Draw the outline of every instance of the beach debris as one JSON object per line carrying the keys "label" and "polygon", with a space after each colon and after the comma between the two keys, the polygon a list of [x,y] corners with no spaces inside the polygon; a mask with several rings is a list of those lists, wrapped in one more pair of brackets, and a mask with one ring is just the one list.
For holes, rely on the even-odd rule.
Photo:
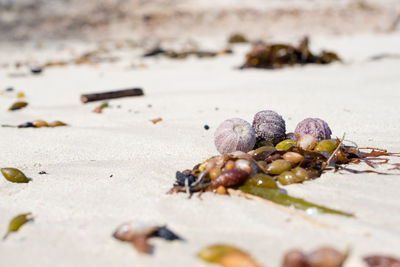
{"label": "beach debris", "polygon": [[15,183],[27,183],[30,181],[23,172],[18,169],[14,168],[1,168],[0,170],[4,177],[9,181]]}
{"label": "beach debris", "polygon": [[69,125],[61,121],[56,120],[58,121],[55,121],[48,123],[48,127],[54,128],[55,127],[67,126]]}
{"label": "beach debris", "polygon": [[230,35],[228,39],[228,43],[234,44],[237,43],[247,43],[248,41],[246,37],[242,34],[238,33],[233,33],[235,34]]}
{"label": "beach debris", "polygon": [[214,142],[217,149],[221,154],[233,152],[237,150],[247,152],[251,150],[254,146],[256,142],[256,136],[255,132],[250,123],[242,119],[238,118],[234,118],[223,121],[218,127],[215,132],[214,137]]}
{"label": "beach debris", "polygon": [[[212,192],[220,194],[228,193],[252,199],[260,198],[284,206],[304,211],[308,214],[335,214],[350,217],[355,216],[351,212],[347,212],[330,208],[310,202],[306,200],[287,195],[286,191],[280,188],[277,183],[283,186],[310,181],[321,176],[324,172],[331,171],[337,172],[344,171],[354,173],[372,173],[388,175],[393,173],[376,171],[375,168],[384,164],[391,166],[387,171],[400,169],[399,163],[390,163],[388,157],[400,157],[400,153],[390,153],[383,149],[364,147],[359,147],[353,142],[344,143],[344,136],[340,139],[324,139],[317,142],[317,138],[311,134],[298,135],[299,139],[295,138],[294,134],[279,133],[279,136],[292,139],[285,139],[274,146],[271,132],[263,133],[257,142],[246,140],[251,133],[248,123],[240,119],[235,119],[239,123],[238,132],[234,130],[236,126],[232,120],[223,121],[224,128],[216,130],[216,138],[220,135],[223,142],[216,142],[217,150],[222,154],[211,157],[189,169],[182,171],[176,171],[175,182],[169,193],[186,193],[190,196],[197,192]],[[356,170],[349,168],[349,165],[364,163],[372,169]],[[236,145],[241,142],[245,144],[251,143],[253,148],[241,146]],[[276,127],[265,126],[266,131],[276,131]],[[330,130],[325,131],[323,137],[331,136]],[[277,124],[283,124],[283,119],[279,118]]]}
{"label": "beach debris", "polygon": [[8,110],[11,111],[13,111],[21,109],[27,106],[28,104],[28,103],[23,101],[19,101],[17,102],[16,102],[10,106]]}
{"label": "beach debris", "polygon": [[124,97],[135,96],[140,96],[144,95],[143,90],[140,88],[131,88],[129,89],[125,89],[113,91],[103,92],[99,93],[85,94],[81,95],[80,99],[82,103],[86,103],[94,101],[98,101],[111,99]]}
{"label": "beach debris", "polygon": [[118,58],[114,56],[109,55],[107,49],[100,48],[92,51],[86,52],[74,58],[67,60],[61,60],[49,61],[44,64],[42,68],[55,67],[60,67],[69,65],[73,64],[78,65],[93,65],[101,63],[112,63],[118,61]]}
{"label": "beach debris", "polygon": [[33,127],[38,128],[44,127],[48,127],[49,126],[47,122],[43,120],[36,120],[32,122]]}
{"label": "beach debris", "polygon": [[24,98],[25,97],[25,93],[23,92],[18,92],[17,94],[17,98]]}
{"label": "beach debris", "polygon": [[275,145],[281,141],[285,138],[286,127],[285,122],[281,115],[280,115],[274,111],[270,110],[264,110],[255,114],[252,125],[254,129],[256,134],[257,140],[263,140],[271,142]]}
{"label": "beach debris", "polygon": [[41,171],[37,174],[41,175],[48,174],[46,171]]}
{"label": "beach debris", "polygon": [[376,61],[386,59],[400,59],[400,54],[392,53],[381,53],[383,54],[378,54],[370,57],[369,60],[372,61]]}
{"label": "beach debris", "polygon": [[205,247],[198,252],[198,257],[202,260],[206,262],[218,264],[224,267],[257,267],[261,266],[247,253],[233,246],[226,244],[216,244]]}
{"label": "beach debris", "polygon": [[400,265],[400,258],[398,258],[382,255],[372,255],[363,258],[364,262],[366,262],[367,263],[369,267],[399,267]]}
{"label": "beach debris", "polygon": [[28,212],[29,213],[26,213],[18,215],[11,220],[9,224],[8,229],[6,233],[3,238],[4,241],[8,236],[11,233],[16,232],[25,224],[30,221],[33,221],[32,213]]}
{"label": "beach debris", "polygon": [[297,147],[300,149],[305,150],[313,150],[314,148],[317,144],[317,140],[314,136],[310,134],[305,134],[307,135],[303,135],[298,139],[297,143]]}
{"label": "beach debris", "polygon": [[281,266],[284,267],[342,267],[344,263],[348,256],[348,252],[343,253],[333,248],[329,247],[320,247],[308,254],[306,254],[299,250],[292,250],[288,252],[284,255],[283,261]]}
{"label": "beach debris", "polygon": [[149,120],[154,124],[156,124],[162,121],[162,118],[160,117],[157,118]]}
{"label": "beach debris", "polygon": [[199,58],[203,58],[214,57],[227,54],[231,54],[233,53],[231,49],[225,49],[218,51],[205,51],[194,49],[184,50],[180,51],[170,50],[166,50],[160,47],[156,47],[146,52],[143,56],[143,57],[147,57],[162,56],[173,59],[183,59],[193,55],[193,56],[197,56]]}
{"label": "beach debris", "polygon": [[99,113],[102,113],[102,110],[105,108],[109,107],[109,106],[108,102],[105,102],[95,108],[93,111],[93,112],[101,114]]}
{"label": "beach debris", "polygon": [[36,120],[31,122],[26,122],[21,124],[17,126],[5,124],[1,125],[1,127],[20,128],[36,128],[49,127],[51,128],[64,126],[68,126],[69,125],[61,121],[55,121],[48,123],[46,121],[42,120]]}
{"label": "beach debris", "polygon": [[209,130],[210,129],[209,125],[205,124],[207,125],[204,125],[204,128],[205,130]]}
{"label": "beach debris", "polygon": [[132,244],[138,252],[143,253],[150,254],[152,251],[152,246],[148,243],[148,239],[154,237],[158,237],[169,241],[180,240],[184,240],[165,226],[158,226],[150,225],[146,223],[134,222],[128,222],[122,224],[117,228],[113,234],[113,237],[121,241],[132,243]]}
{"label": "beach debris", "polygon": [[286,139],[282,141],[277,144],[276,145],[275,147],[276,149],[286,151],[293,147],[296,147],[297,145],[297,140],[290,139]]}
{"label": "beach debris", "polygon": [[37,75],[41,74],[43,70],[41,67],[32,67],[30,70],[32,74]]}
{"label": "beach debris", "polygon": [[302,65],[311,63],[316,64],[328,64],[337,61],[341,61],[338,55],[335,53],[327,51],[323,51],[318,55],[313,55],[309,49],[309,41],[308,37],[305,37],[298,46],[294,46],[286,44],[270,44],[258,43],[253,46],[246,56],[245,62],[240,68],[260,68],[273,69],[300,64]]}

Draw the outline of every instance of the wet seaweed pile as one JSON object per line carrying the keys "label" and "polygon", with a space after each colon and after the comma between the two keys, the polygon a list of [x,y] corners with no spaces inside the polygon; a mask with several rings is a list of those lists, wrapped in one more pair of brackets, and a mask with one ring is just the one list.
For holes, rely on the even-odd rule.
{"label": "wet seaweed pile", "polygon": [[[385,165],[391,166],[387,170],[398,170],[398,164],[389,162],[388,156],[400,156],[400,153],[390,153],[382,149],[365,147],[365,148],[358,147],[355,143],[346,141],[342,138],[331,139],[331,130],[326,122],[317,118],[307,118],[298,124],[294,133],[285,134],[285,126],[283,118],[275,112],[266,110],[256,114],[252,125],[241,119],[230,119],[223,122],[215,132],[215,143],[218,150],[222,154],[210,158],[196,165],[191,169],[176,172],[176,180],[169,193],[185,192],[190,195],[196,192],[214,192],[218,194],[228,194],[242,196],[249,195],[268,200],[280,205],[305,211],[309,213],[326,213],[347,216],[354,216],[352,212],[339,211],[288,195],[282,187],[290,184],[307,182],[317,178],[327,171],[338,172],[365,173],[375,173],[385,175],[390,173],[375,170],[378,166]],[[356,170],[349,166],[362,163],[371,168],[364,170]]]}
{"label": "wet seaweed pile", "polygon": [[296,46],[278,43],[276,44],[269,44],[261,43],[255,44],[247,54],[245,61],[241,68],[257,68],[274,69],[297,65],[312,64],[329,64],[336,61],[341,61],[340,57],[336,53],[328,51],[322,51],[317,55],[312,53],[309,48],[309,40],[307,36]]}

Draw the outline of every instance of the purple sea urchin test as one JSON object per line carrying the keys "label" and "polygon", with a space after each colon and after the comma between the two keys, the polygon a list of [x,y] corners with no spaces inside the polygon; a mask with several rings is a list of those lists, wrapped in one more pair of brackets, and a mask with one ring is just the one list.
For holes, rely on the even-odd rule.
{"label": "purple sea urchin test", "polygon": [[308,134],[312,135],[319,140],[330,139],[332,134],[331,130],[326,122],[321,119],[317,118],[307,118],[297,124],[294,134],[297,139],[298,139],[302,136]]}
{"label": "purple sea urchin test", "polygon": [[230,153],[236,151],[240,151],[247,152],[251,150],[254,146],[256,142],[256,136],[254,130],[248,122],[242,119],[238,118],[235,118],[226,120],[220,124],[216,131],[214,135],[215,141],[215,145],[217,149],[221,154]]}
{"label": "purple sea urchin test", "polygon": [[253,127],[256,134],[257,140],[264,140],[272,142],[275,145],[281,141],[285,139],[286,135],[285,134],[286,131],[285,122],[281,116],[277,113],[273,111],[269,110],[259,111],[254,117],[253,122]]}

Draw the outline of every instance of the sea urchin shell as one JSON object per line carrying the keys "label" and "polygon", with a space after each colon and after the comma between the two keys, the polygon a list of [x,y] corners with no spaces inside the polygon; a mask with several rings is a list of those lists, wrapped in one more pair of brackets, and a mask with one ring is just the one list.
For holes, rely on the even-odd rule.
{"label": "sea urchin shell", "polygon": [[294,134],[297,139],[298,139],[302,136],[308,134],[313,135],[316,139],[317,137],[318,141],[326,139],[330,139],[332,134],[331,130],[328,125],[324,120],[317,118],[307,118],[297,124]]}
{"label": "sea urchin shell", "polygon": [[257,140],[266,140],[271,142],[275,145],[281,141],[285,139],[285,133],[286,131],[285,122],[281,116],[277,113],[273,111],[269,110],[265,110],[259,112],[255,114],[253,121],[253,127],[256,134]]}
{"label": "sea urchin shell", "polygon": [[217,149],[221,154],[230,153],[238,150],[240,151],[247,152],[251,150],[254,146],[256,142],[256,138],[254,130],[250,124],[246,121],[242,119],[238,118],[233,118],[223,121],[219,126],[216,131],[214,135],[215,141],[215,145]]}

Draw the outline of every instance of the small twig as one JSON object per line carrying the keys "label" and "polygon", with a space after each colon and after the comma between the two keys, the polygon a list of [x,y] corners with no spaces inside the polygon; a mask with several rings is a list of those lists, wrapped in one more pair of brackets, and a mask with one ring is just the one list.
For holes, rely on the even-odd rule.
{"label": "small twig", "polygon": [[162,119],[163,118],[160,117],[150,120],[153,124],[155,124],[162,121]]}
{"label": "small twig", "polygon": [[341,166],[338,166],[339,169],[352,173],[358,174],[361,173],[373,173],[383,175],[395,175],[395,174],[380,172],[372,170],[356,170]]}
{"label": "small twig", "polygon": [[339,150],[343,142],[345,137],[345,133],[344,133],[342,138],[339,143],[337,147],[331,155],[326,162],[325,166],[323,166],[322,170],[321,168],[321,172],[328,166],[329,166],[336,154]]}
{"label": "small twig", "polygon": [[95,101],[118,98],[132,96],[141,96],[144,94],[142,89],[140,88],[134,88],[130,89],[127,89],[115,91],[104,92],[100,93],[88,94],[81,95],[81,101],[84,103]]}
{"label": "small twig", "polygon": [[242,197],[267,204],[284,212],[297,217],[307,222],[320,227],[324,228],[331,229],[348,233],[360,235],[364,236],[368,236],[370,234],[367,232],[361,232],[348,229],[340,228],[340,227],[324,223],[316,220],[302,213],[298,212],[294,210],[281,205],[275,203],[266,199],[237,190],[230,188],[227,189],[229,195],[238,197]]}

